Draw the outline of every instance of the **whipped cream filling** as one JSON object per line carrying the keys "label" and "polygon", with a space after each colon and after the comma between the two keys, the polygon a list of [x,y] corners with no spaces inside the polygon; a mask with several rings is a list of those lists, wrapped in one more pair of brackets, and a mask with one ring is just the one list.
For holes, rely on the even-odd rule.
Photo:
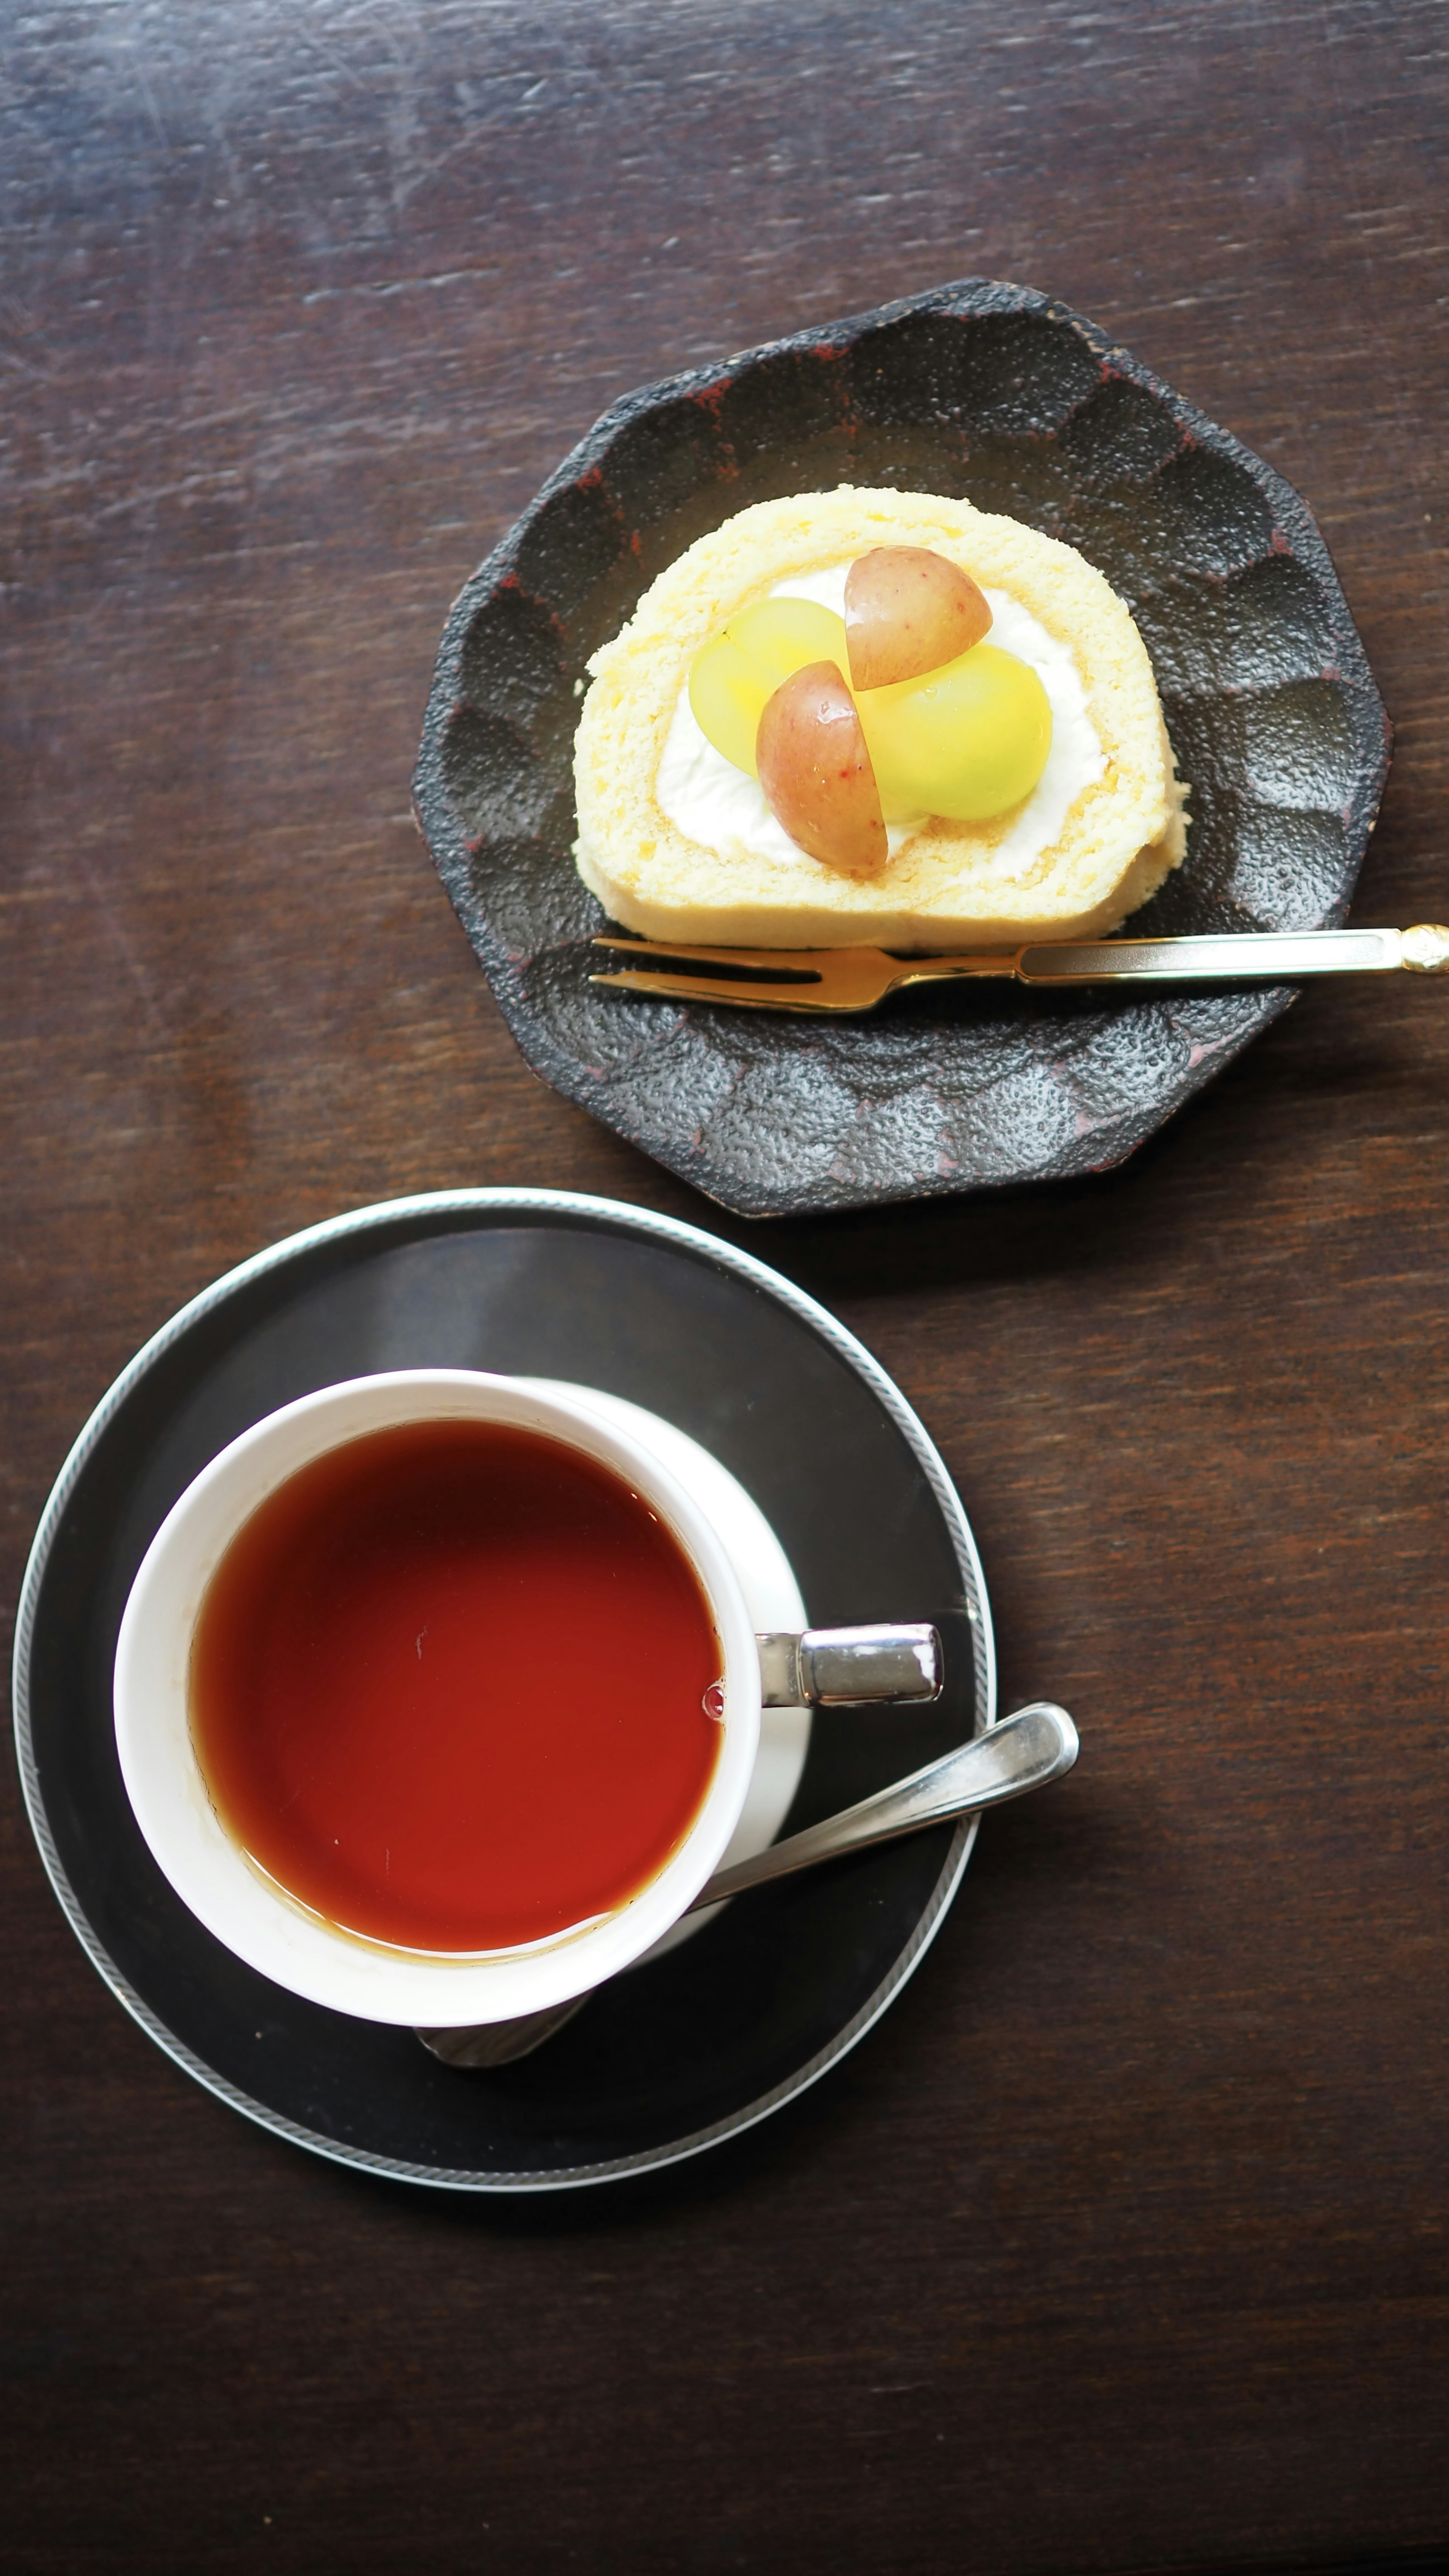
{"label": "whipped cream filling", "polygon": [[[1053,741],[1041,777],[989,854],[996,872],[1011,880],[1023,879],[1061,833],[1074,799],[1105,773],[1105,759],[1071,647],[1051,635],[1010,593],[985,589],[993,620],[986,639],[1031,666],[1041,679],[1051,709]],[[757,779],[736,767],[708,741],[694,716],[685,677],[657,772],[655,796],[664,813],[687,837],[725,859],[736,853],[792,864],[809,859],[772,814]],[[843,616],[848,561],[778,583],[770,595],[809,598]],[[894,860],[930,819],[923,814],[886,825],[890,858]]]}

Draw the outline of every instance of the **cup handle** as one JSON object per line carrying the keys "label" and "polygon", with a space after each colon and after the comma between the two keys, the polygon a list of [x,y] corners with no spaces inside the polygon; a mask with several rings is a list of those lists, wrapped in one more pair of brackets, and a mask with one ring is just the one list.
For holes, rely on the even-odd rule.
{"label": "cup handle", "polygon": [[943,1650],[939,1632],[930,1624],[880,1625],[757,1634],[762,1686],[762,1706],[768,1708],[807,1705],[831,1706],[862,1702],[926,1703],[940,1697],[943,1676]]}

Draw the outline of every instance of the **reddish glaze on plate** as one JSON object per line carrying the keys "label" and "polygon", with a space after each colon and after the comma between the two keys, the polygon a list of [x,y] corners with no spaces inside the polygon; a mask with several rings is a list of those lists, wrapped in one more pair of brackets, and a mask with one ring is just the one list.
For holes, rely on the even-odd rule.
{"label": "reddish glaze on plate", "polygon": [[467,1951],[525,1944],[625,1904],[664,1864],[700,1811],[722,1738],[703,1701],[722,1668],[719,1640],[693,1568],[658,1514],[609,1469],[556,1439],[501,1425],[453,1421],[400,1426],[348,1443],[300,1471],[265,1502],[232,1543],[204,1598],[193,1647],[190,1693],[192,1740],[220,1818],[263,1870],[322,1917],[368,1938],[415,1949]]}

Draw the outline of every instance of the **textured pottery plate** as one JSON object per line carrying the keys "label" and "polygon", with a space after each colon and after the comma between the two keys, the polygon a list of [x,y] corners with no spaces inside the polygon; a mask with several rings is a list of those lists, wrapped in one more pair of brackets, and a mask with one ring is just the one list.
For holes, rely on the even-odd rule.
{"label": "textured pottery plate", "polygon": [[573,870],[572,740],[587,657],[628,618],[644,588],[696,537],[754,501],[849,482],[959,495],[1066,540],[1096,564],[1132,608],[1152,657],[1181,773],[1192,784],[1190,858],[1132,925],[1144,933],[1320,928],[1345,916],[1387,771],[1387,720],[1324,543],[1304,503],[1280,477],[1081,316],[1027,289],[969,280],[649,387],[616,403],[554,477],[454,604],[440,648],[415,781],[416,810],[441,874],[522,1052],[545,1080],[718,1201],[752,1216],[840,1208],[1079,1173],[1116,1164],[1229,1061],[1293,998],[1284,988],[1126,999],[951,988],[905,997],[873,1018],[830,1026],[713,1006],[630,1000],[591,988],[589,940],[605,916]]}
{"label": "textured pottery plate", "polygon": [[794,2097],[840,2059],[896,1996],[937,1930],[972,1848],[976,1820],[943,1826],[741,1897],[679,1947],[613,1981],[538,2055],[502,2071],[466,2074],[441,2066],[407,2033],[303,2003],[243,1965],[197,1924],[157,1870],[127,1804],[116,1755],[110,1687],[119,1618],[142,1554],[177,1494],[228,1441],[280,1403],[347,1376],[423,1364],[568,1378],[648,1406],[710,1449],[756,1499],[785,1547],[813,1623],[934,1617],[947,1643],[947,1690],[929,1710],[842,1709],[817,1718],[787,1832],[838,1810],[981,1731],[995,1714],[990,1622],[975,1546],[954,1489],[922,1427],[886,1374],[834,1319],[770,1269],[695,1229],[608,1202],[559,1192],[456,1192],[391,1203],[315,1227],[246,1263],[180,1312],[123,1373],[81,1435],[43,1516],[21,1598],[14,1689],[20,1767],[33,1827],[56,1892],[92,1961],[145,2031],[202,2085],[280,2136],[338,2161],[397,2179],[481,2191],[538,2190],[605,2181],[678,2160],[747,2128]]}

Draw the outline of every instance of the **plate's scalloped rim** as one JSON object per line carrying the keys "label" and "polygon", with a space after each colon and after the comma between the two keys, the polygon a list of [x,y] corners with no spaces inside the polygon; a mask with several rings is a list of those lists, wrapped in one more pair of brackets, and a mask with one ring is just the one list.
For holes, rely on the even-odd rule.
{"label": "plate's scalloped rim", "polygon": [[21,1586],[12,1669],[15,1742],[27,1813],[44,1868],[67,1919],[93,1966],[133,2019],[176,2065],[219,2100],[272,2134],[342,2166],[390,2180],[444,2190],[514,2193],[571,2189],[644,2174],[690,2158],[756,2125],[810,2087],[855,2046],[908,1981],[940,1928],[974,1846],[980,1819],[968,1817],[958,1826],[931,1898],[890,1972],[832,2041],[792,2074],[744,2109],[664,2147],[625,2158],[555,2170],[475,2171],[420,2165],[358,2149],[288,2119],[220,2075],[173,2034],[116,1966],[90,1923],[61,1861],[46,1812],[33,1740],[30,1679],[31,1653],[45,1572],[69,1499],[100,1437],[133,1388],[194,1325],[246,1286],[314,1248],[418,1217],[510,1211],[575,1216],[705,1256],[771,1296],[810,1328],[866,1382],[917,1458],[946,1524],[962,1577],[973,1641],[978,1732],[996,1721],[996,1662],[988,1597],[975,1538],[944,1462],[916,1414],[879,1362],[826,1308],[759,1259],[684,1221],[590,1194],[543,1189],[484,1187],[415,1194],[372,1204],[311,1225],[243,1261],[189,1300],[144,1344],[107,1390],[72,1445],[42,1513]]}

